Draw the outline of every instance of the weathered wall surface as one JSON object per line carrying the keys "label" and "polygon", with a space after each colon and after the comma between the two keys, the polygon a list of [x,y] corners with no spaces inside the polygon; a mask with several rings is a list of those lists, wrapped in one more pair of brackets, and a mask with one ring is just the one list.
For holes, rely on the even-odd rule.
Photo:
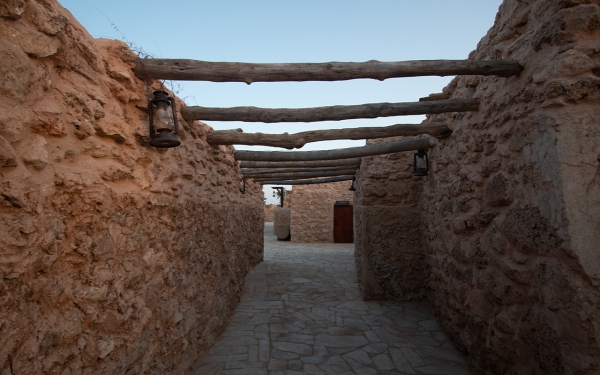
{"label": "weathered wall surface", "polygon": [[295,185],[293,189],[294,193],[292,197],[291,229],[292,237],[291,241],[299,243],[333,243],[333,215],[334,205],[336,201],[348,201],[352,204],[354,197],[354,192],[348,191],[351,181],[343,181],[334,183],[310,185]]}
{"label": "weathered wall surface", "polygon": [[264,205],[264,221],[267,222],[274,222],[274,211],[277,206],[275,204],[272,204],[268,205]]}
{"label": "weathered wall surface", "polygon": [[[495,24],[469,58],[476,59],[516,59],[526,68],[519,77],[458,77],[443,91],[453,98],[465,98],[471,95],[481,100],[479,112],[430,116],[429,121],[446,119],[454,132],[449,139],[439,141],[431,151],[432,171],[423,184],[421,231],[424,252],[430,271],[427,278],[431,299],[444,326],[461,349],[469,352],[474,373],[497,374],[594,374],[600,372],[600,295],[599,291],[600,231],[600,129],[598,125],[600,97],[600,8],[598,1],[541,0],[528,2],[507,0],[502,5]],[[393,171],[398,165],[392,162],[387,165]]]}
{"label": "weathered wall surface", "polygon": [[275,207],[274,212],[274,231],[280,225],[287,225],[289,228],[291,221],[291,208],[287,207]]}
{"label": "weathered wall surface", "polygon": [[151,91],[161,86],[155,82],[148,88],[130,72],[135,55],[122,42],[92,39],[70,14],[52,0],[0,2],[0,212],[0,374],[150,374],[183,373],[200,349],[212,343],[239,298],[245,273],[262,259],[263,200],[260,187],[249,183],[245,196],[238,192],[239,171],[232,157],[232,147],[209,147],[205,140],[206,124],[181,122],[182,147],[162,151],[148,146],[146,103]]}
{"label": "weathered wall surface", "polygon": [[[422,179],[412,176],[413,160],[412,153],[397,153],[386,155],[363,158],[358,176],[354,211],[355,223],[355,260],[360,289],[364,300],[399,299],[403,300],[422,299],[426,294],[426,277],[428,264],[422,246],[420,226],[422,186]],[[380,144],[381,140],[368,140],[367,144]]]}

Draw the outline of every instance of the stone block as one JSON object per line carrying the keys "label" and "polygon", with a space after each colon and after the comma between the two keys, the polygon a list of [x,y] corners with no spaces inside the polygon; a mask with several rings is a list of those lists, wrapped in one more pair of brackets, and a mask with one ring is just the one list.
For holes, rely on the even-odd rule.
{"label": "stone block", "polygon": [[509,180],[506,175],[502,172],[500,172],[491,177],[488,181],[486,187],[484,196],[487,203],[491,206],[505,206],[511,203],[512,199],[512,193],[511,184]]}
{"label": "stone block", "polygon": [[38,170],[42,170],[48,165],[49,159],[47,148],[47,142],[45,138],[39,135],[31,134],[25,141],[25,145],[19,148],[22,150],[21,156],[25,164],[29,165]]}
{"label": "stone block", "polygon": [[0,136],[0,167],[13,167],[17,165],[16,160],[16,156],[14,151],[10,143],[4,138]]}

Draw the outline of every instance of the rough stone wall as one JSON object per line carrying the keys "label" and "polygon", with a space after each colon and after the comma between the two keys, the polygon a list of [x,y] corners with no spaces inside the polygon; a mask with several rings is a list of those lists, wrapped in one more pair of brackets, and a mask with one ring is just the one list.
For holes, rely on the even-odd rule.
{"label": "rough stone wall", "polygon": [[281,208],[283,207],[275,207],[274,212],[274,231],[280,225],[285,225],[290,226],[291,218],[291,208],[287,207]]}
{"label": "rough stone wall", "polygon": [[265,205],[264,208],[264,221],[267,222],[274,222],[274,211],[277,206],[275,204],[271,204],[269,205]]}
{"label": "rough stone wall", "polygon": [[[428,263],[422,248],[420,225],[422,188],[422,179],[413,176],[413,153],[397,153],[363,158],[358,176],[354,210],[355,230],[355,259],[360,291],[365,300],[379,300],[383,299],[404,300],[423,299],[426,295],[426,278]],[[367,144],[379,144],[382,140],[368,140]]]}
{"label": "rough stone wall", "polygon": [[335,183],[308,185],[296,185],[293,189],[294,193],[292,197],[291,229],[292,237],[290,241],[300,243],[333,243],[333,219],[334,205],[336,201],[348,201],[352,204],[354,197],[354,192],[348,191],[351,181],[344,181]]}
{"label": "rough stone wall", "polygon": [[12,0],[0,2],[0,197],[0,374],[148,374],[183,373],[200,350],[213,342],[238,300],[246,272],[262,259],[263,200],[260,186],[249,184],[245,196],[238,192],[239,171],[233,159],[231,147],[212,148],[205,142],[206,124],[181,122],[182,147],[165,150],[149,148],[146,109],[148,95],[161,84],[154,82],[147,87],[130,72],[136,57],[123,42],[92,39],[70,14],[53,0]]}
{"label": "rough stone wall", "polygon": [[[516,59],[526,68],[519,77],[458,77],[443,91],[452,98],[476,97],[481,101],[479,112],[430,116],[428,121],[446,119],[454,132],[449,139],[438,141],[430,153],[432,173],[423,183],[421,227],[423,248],[430,271],[426,277],[437,315],[458,346],[469,353],[473,372],[484,374],[597,374],[600,370],[600,292],[600,251],[600,125],[600,7],[598,1],[554,0],[519,1],[506,0],[500,8],[495,24],[469,57],[473,59]],[[390,169],[396,168],[396,163],[388,163]]]}
{"label": "rough stone wall", "polygon": [[435,116],[450,120],[454,133],[430,153],[434,172],[424,187],[424,232],[431,257],[431,286],[436,307],[445,327],[454,334],[460,346],[472,353],[473,368],[480,372],[594,373],[600,371],[600,295],[598,289],[600,282],[600,176],[599,171],[600,129],[598,125],[600,97],[600,8],[597,1],[534,1],[529,3],[507,0],[501,7],[495,24],[469,57],[475,59],[501,58],[518,60],[525,68],[520,77],[508,78],[457,77],[444,91],[454,97],[467,97],[469,90],[482,101],[479,111],[461,116]]}

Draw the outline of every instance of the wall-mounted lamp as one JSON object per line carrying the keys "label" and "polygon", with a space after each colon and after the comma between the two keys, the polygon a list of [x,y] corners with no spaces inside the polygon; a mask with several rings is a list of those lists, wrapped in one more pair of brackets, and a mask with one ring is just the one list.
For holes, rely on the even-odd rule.
{"label": "wall-mounted lamp", "polygon": [[246,186],[245,184],[245,180],[243,177],[240,182],[240,192],[243,194],[245,194],[245,190]]}
{"label": "wall-mounted lamp", "polygon": [[[285,188],[283,187],[272,187],[273,191],[273,197],[277,197],[277,195],[279,195],[280,201],[280,207],[284,207],[284,202]],[[276,193],[278,192],[279,194]]]}
{"label": "wall-mounted lamp", "polygon": [[169,148],[179,146],[181,143],[178,137],[178,127],[177,118],[175,115],[175,102],[174,98],[169,96],[167,92],[163,91],[154,91],[153,98],[148,104],[149,115],[150,145],[159,148]]}
{"label": "wall-mounted lamp", "polygon": [[414,176],[428,176],[429,168],[428,153],[424,150],[418,150],[414,155],[414,173],[413,171]]}
{"label": "wall-mounted lamp", "polygon": [[354,177],[353,176],[352,181],[350,188],[347,190],[354,192],[356,191],[355,183],[356,177]]}

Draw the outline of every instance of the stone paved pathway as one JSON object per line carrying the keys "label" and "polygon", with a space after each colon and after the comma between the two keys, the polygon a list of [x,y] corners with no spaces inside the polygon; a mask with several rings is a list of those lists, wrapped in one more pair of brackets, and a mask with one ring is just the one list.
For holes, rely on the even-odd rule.
{"label": "stone paved pathway", "polygon": [[382,374],[469,374],[465,359],[448,340],[425,305],[409,303],[361,301],[357,287],[353,258],[353,244],[298,244],[276,241],[271,222],[265,226],[265,260],[246,277],[246,290],[229,325],[212,348],[197,361],[192,371],[193,375],[236,375],[357,374],[361,375]]}

